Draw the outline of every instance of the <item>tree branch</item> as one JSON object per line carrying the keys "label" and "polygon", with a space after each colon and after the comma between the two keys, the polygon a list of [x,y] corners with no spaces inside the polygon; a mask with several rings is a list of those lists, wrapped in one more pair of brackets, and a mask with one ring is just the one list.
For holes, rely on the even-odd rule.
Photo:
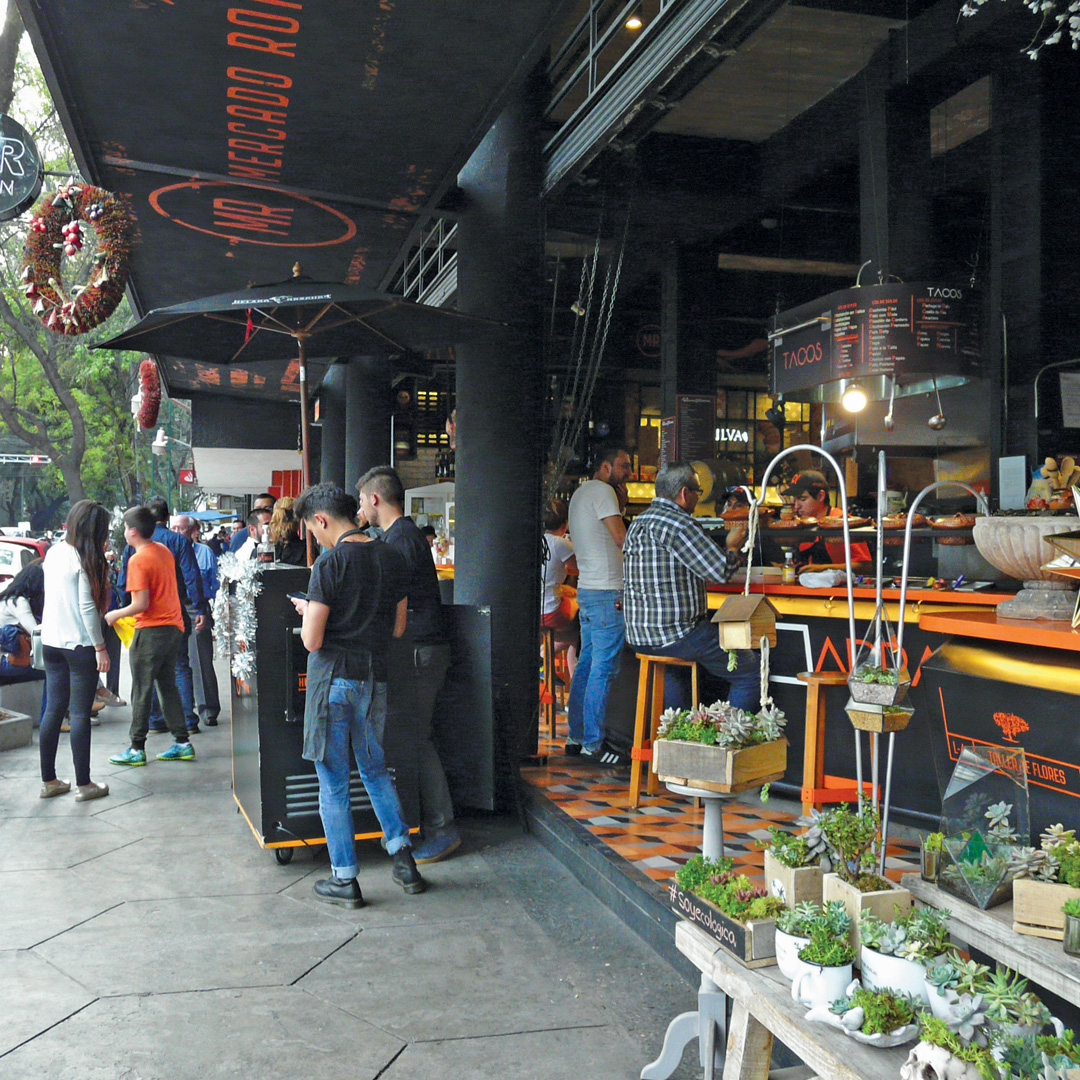
{"label": "tree branch", "polygon": [[14,95],[14,79],[19,47],[24,28],[20,13],[14,0],[9,0],[3,27],[0,33],[0,113],[9,113]]}

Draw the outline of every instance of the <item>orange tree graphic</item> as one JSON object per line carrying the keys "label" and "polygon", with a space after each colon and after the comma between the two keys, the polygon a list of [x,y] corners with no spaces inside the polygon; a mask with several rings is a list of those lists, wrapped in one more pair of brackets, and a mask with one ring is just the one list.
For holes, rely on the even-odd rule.
{"label": "orange tree graphic", "polygon": [[1019,716],[1010,713],[998,712],[994,714],[994,722],[1002,731],[1006,741],[1017,742],[1016,736],[1030,730],[1027,722]]}

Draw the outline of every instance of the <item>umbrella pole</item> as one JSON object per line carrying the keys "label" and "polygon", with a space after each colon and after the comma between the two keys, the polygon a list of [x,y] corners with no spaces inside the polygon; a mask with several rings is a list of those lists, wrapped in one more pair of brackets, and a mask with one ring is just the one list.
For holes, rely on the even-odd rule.
{"label": "umbrella pole", "polygon": [[[300,398],[301,418],[301,458],[302,486],[306,489],[311,483],[309,404],[306,358],[306,345],[303,337],[298,337]],[[305,530],[307,563],[309,567],[314,562],[313,538],[309,530]]]}

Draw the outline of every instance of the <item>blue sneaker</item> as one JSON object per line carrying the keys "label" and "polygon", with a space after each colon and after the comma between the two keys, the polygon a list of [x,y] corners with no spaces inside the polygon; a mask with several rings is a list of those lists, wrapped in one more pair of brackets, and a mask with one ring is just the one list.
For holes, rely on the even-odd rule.
{"label": "blue sneaker", "polygon": [[187,761],[195,759],[195,751],[189,742],[182,743],[176,742],[170,748],[162,753],[157,755],[157,760],[167,761],[182,760]]}
{"label": "blue sneaker", "polygon": [[120,753],[112,755],[109,759],[111,763],[119,765],[136,766],[145,766],[147,762],[145,751],[140,749],[138,750],[129,747]]}
{"label": "blue sneaker", "polygon": [[451,827],[447,831],[424,840],[421,844],[413,849],[414,862],[419,865],[432,863],[443,860],[460,847],[462,841],[460,835],[456,829]]}

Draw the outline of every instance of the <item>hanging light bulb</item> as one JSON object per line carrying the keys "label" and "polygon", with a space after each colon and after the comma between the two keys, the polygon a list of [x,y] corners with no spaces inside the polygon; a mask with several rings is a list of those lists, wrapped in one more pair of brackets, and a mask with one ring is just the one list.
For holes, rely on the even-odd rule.
{"label": "hanging light bulb", "polygon": [[841,405],[846,411],[856,413],[864,410],[868,402],[868,396],[865,390],[858,385],[853,383],[844,390],[841,399]]}
{"label": "hanging light bulb", "polygon": [[576,316],[580,317],[585,314],[585,306],[577,299],[570,307],[570,311]]}
{"label": "hanging light bulb", "polygon": [[643,22],[640,5],[630,14],[624,25],[627,30],[635,31],[641,29]]}

